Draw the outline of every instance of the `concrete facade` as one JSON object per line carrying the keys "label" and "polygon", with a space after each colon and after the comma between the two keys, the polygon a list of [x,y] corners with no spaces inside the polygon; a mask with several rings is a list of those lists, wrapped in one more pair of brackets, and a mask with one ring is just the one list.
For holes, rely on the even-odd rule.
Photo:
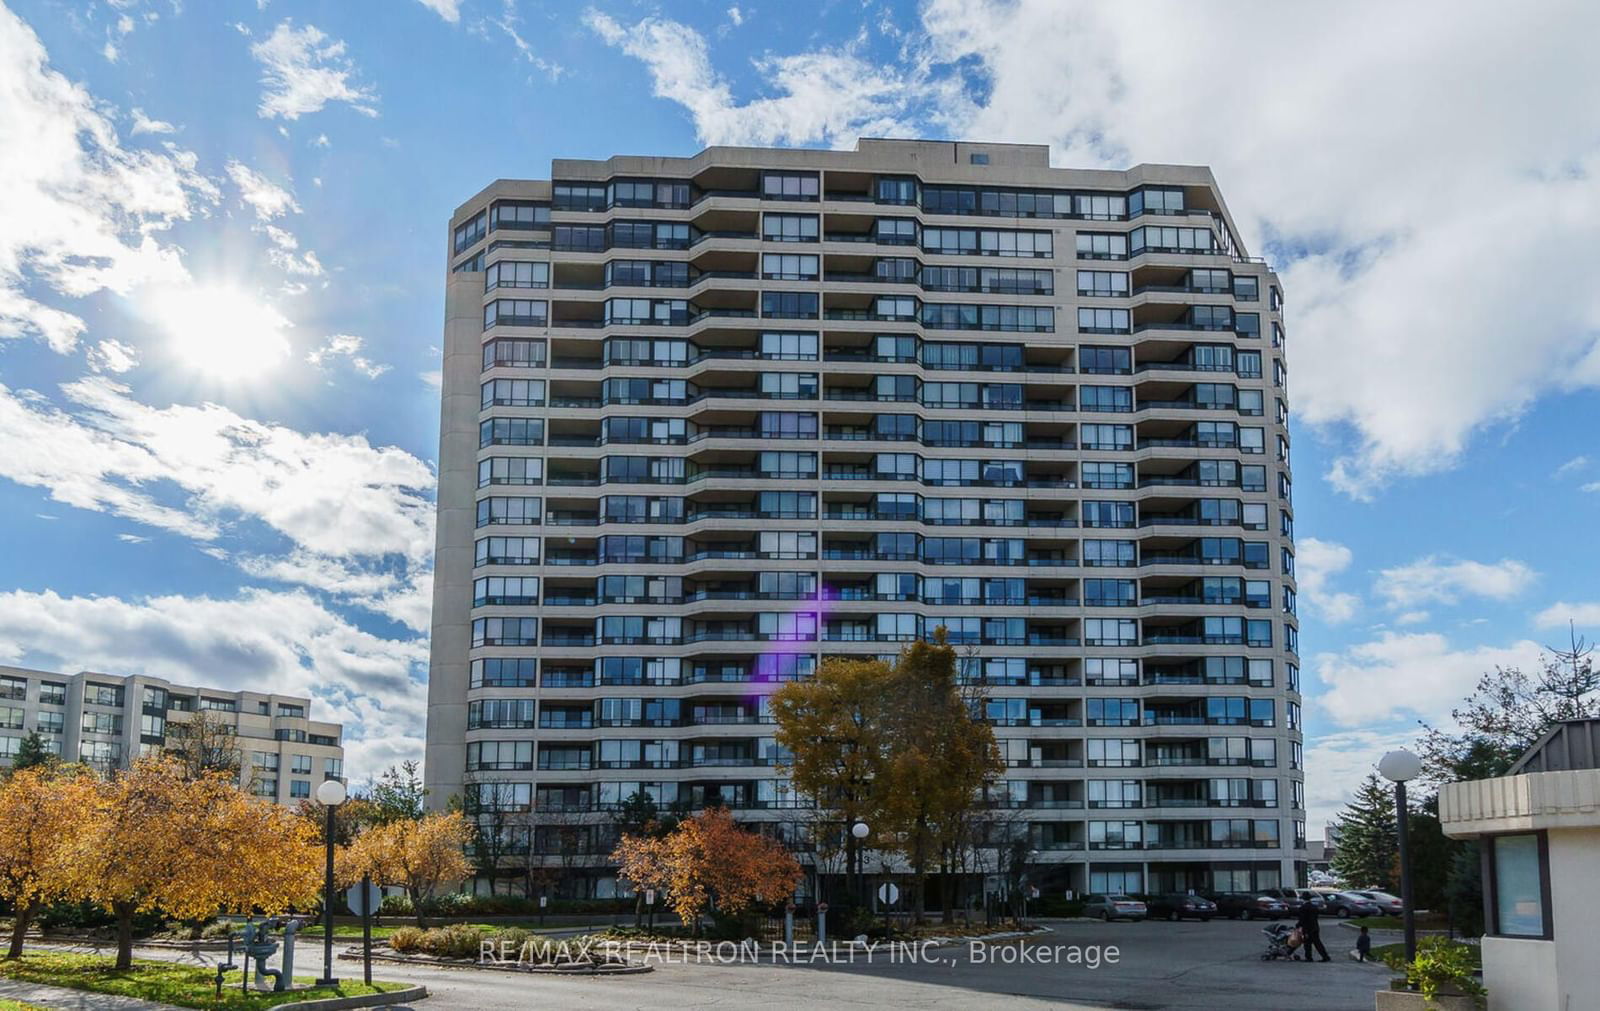
{"label": "concrete facade", "polygon": [[554,161],[549,180],[499,180],[462,205],[450,221],[443,362],[439,510],[426,769],[432,804],[466,793],[517,818],[512,849],[554,862],[555,837],[580,838],[588,889],[604,894],[611,814],[633,789],[691,809],[714,800],[787,839],[811,816],[783,782],[764,700],[778,680],[805,676],[827,655],[889,656],[942,624],[972,663],[1009,767],[992,803],[1030,838],[1051,890],[1259,889],[1303,878],[1305,852],[1282,288],[1272,270],[1245,252],[1208,168],[1154,165],[1107,172],[1050,168],[1046,146],[863,140],[854,152],[712,148],[692,157]]}
{"label": "concrete facade", "polygon": [[119,676],[95,672],[65,674],[0,665],[0,763],[8,765],[25,735],[37,730],[52,753],[70,761],[83,761],[103,771],[128,767],[134,758],[160,752],[167,742],[167,725],[188,720],[201,711],[233,729],[242,759],[239,786],[278,803],[293,804],[310,797],[325,778],[344,779],[341,724],[308,720],[309,699],[269,693],[239,692],[180,685],[145,675]]}

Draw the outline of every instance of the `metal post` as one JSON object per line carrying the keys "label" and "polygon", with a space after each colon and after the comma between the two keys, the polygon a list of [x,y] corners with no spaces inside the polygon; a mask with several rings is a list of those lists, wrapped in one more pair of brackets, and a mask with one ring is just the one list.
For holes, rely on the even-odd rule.
{"label": "metal post", "polygon": [[316,983],[320,986],[335,986],[340,981],[332,975],[333,954],[334,859],[335,813],[335,805],[325,805],[326,816],[325,829],[326,856],[325,867],[324,912],[324,975]]}
{"label": "metal post", "polygon": [[1402,914],[1404,930],[1405,959],[1408,964],[1415,959],[1417,946],[1412,893],[1412,875],[1408,851],[1408,814],[1405,781],[1395,783],[1395,798],[1398,826],[1398,848],[1401,878],[1401,898],[1403,906]]}
{"label": "metal post", "polygon": [[371,987],[371,925],[372,911],[370,874],[364,874],[362,881],[363,919],[363,958],[364,982],[367,986]]}

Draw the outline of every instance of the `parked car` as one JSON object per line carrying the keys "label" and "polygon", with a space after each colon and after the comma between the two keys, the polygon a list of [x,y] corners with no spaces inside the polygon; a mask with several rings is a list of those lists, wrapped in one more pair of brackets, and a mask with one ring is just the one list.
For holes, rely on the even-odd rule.
{"label": "parked car", "polygon": [[1281,900],[1258,892],[1230,892],[1217,895],[1213,897],[1218,909],[1218,915],[1235,919],[1255,919],[1259,918],[1276,919],[1290,916],[1288,908]]}
{"label": "parked car", "polygon": [[1381,914],[1380,907],[1370,899],[1356,892],[1344,891],[1330,891],[1322,893],[1326,908],[1326,914],[1341,918],[1356,916],[1375,916]]}
{"label": "parked car", "polygon": [[1170,893],[1154,897],[1147,903],[1148,915],[1152,918],[1165,918],[1171,921],[1186,919],[1195,919],[1207,922],[1217,914],[1217,907],[1215,903],[1201,896],[1181,893]]}
{"label": "parked car", "polygon": [[1260,894],[1283,902],[1291,914],[1297,913],[1304,904],[1306,900],[1299,894],[1299,890],[1294,888],[1270,888],[1262,890]]}
{"label": "parked car", "polygon": [[1382,914],[1401,916],[1404,910],[1403,901],[1398,897],[1386,892],[1375,890],[1360,890],[1353,893],[1371,900],[1378,906]]}
{"label": "parked car", "polygon": [[1088,917],[1096,917],[1108,922],[1115,919],[1144,920],[1148,913],[1145,903],[1125,895],[1117,894],[1105,895],[1097,894],[1086,897],[1082,914]]}
{"label": "parked car", "polygon": [[1303,901],[1307,902],[1320,913],[1326,912],[1326,903],[1321,893],[1313,889],[1306,888],[1296,890]]}

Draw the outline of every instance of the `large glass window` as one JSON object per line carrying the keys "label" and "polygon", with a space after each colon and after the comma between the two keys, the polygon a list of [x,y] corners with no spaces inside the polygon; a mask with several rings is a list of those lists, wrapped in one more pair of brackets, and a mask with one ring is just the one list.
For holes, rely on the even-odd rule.
{"label": "large glass window", "polygon": [[1548,868],[1541,852],[1541,838],[1536,834],[1495,836],[1491,841],[1492,848],[1494,933],[1505,936],[1538,937],[1547,936],[1544,900]]}

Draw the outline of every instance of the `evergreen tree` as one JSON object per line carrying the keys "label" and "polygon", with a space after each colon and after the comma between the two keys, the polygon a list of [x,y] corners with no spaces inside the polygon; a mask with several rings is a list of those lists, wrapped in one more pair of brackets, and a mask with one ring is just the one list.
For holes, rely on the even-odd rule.
{"label": "evergreen tree", "polygon": [[1397,827],[1393,795],[1375,773],[1369,773],[1353,799],[1338,818],[1339,836],[1332,867],[1349,888],[1374,888],[1394,892],[1398,855]]}
{"label": "evergreen tree", "polygon": [[44,740],[38,732],[34,731],[23,737],[10,767],[13,772],[32,767],[49,765],[56,760],[46,749]]}

